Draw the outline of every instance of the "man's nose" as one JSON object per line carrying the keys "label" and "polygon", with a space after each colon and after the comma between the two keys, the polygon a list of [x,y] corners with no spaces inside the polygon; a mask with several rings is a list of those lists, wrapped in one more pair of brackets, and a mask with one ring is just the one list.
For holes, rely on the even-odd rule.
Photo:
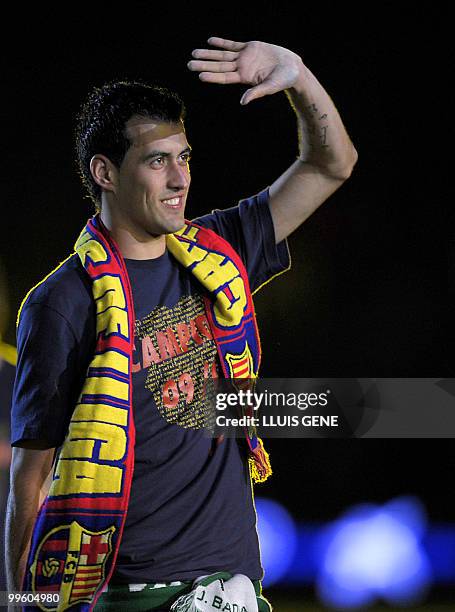
{"label": "man's nose", "polygon": [[169,164],[168,179],[168,183],[170,187],[177,189],[184,189],[189,185],[190,179],[189,169],[187,164],[183,165],[174,161]]}

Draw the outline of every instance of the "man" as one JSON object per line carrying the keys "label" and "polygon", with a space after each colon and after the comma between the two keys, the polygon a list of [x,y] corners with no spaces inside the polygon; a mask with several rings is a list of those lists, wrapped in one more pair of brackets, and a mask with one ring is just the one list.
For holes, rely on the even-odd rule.
{"label": "man", "polygon": [[[138,83],[116,82],[94,91],[81,111],[77,132],[77,151],[82,178],[99,212],[81,234],[74,253],[26,297],[21,310],[18,331],[18,372],[12,414],[13,453],[7,529],[7,566],[9,591],[26,589],[60,592],[60,609],[95,610],[133,610],[210,609],[231,589],[229,602],[246,602],[245,609],[270,610],[268,602],[261,596],[260,581],[262,577],[249,466],[264,479],[268,472],[267,457],[258,441],[210,440],[201,432],[206,416],[203,394],[204,381],[215,376],[237,376],[241,367],[252,378],[258,371],[260,352],[250,293],[289,266],[286,238],[349,177],[358,157],[332,101],[298,55],[281,47],[258,41],[243,43],[211,37],[208,42],[219,49],[197,49],[188,65],[203,81],[223,84],[240,83],[251,86],[242,96],[241,104],[284,90],[298,118],[300,157],[270,187],[230,208],[185,223],[185,206],[191,179],[189,170],[190,148],[183,128],[184,108],[177,94]],[[51,488],[37,520],[43,484],[57,458]]]}

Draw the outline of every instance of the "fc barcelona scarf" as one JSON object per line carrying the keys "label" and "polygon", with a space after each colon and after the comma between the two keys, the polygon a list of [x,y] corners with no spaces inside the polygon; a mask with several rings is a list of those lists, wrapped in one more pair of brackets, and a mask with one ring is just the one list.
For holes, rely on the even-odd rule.
{"label": "fc barcelona scarf", "polygon": [[[135,315],[131,289],[125,264],[118,247],[96,214],[87,224],[75,245],[75,250],[92,281],[93,296],[96,306],[96,347],[58,459],[49,493],[39,511],[32,537],[23,590],[33,593],[34,600],[23,609],[90,611],[112,575],[127,513],[134,465],[135,432],[132,403],[132,371]],[[247,273],[241,259],[228,242],[212,231],[186,221],[181,231],[166,236],[167,247],[176,260],[195,276],[207,291],[204,300],[207,316],[216,345],[225,378],[251,380],[256,378],[260,366],[261,348]],[[267,453],[254,430],[246,432],[251,473],[254,482],[264,481],[271,472]]]}

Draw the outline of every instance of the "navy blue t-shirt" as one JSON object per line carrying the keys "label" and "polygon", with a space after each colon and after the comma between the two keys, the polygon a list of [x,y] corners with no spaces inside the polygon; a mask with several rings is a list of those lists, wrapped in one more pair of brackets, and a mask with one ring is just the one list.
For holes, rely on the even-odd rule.
{"label": "navy blue t-shirt", "polygon": [[[135,461],[129,506],[112,582],[137,583],[191,579],[221,570],[244,574],[253,579],[262,578],[253,496],[243,440],[227,439],[217,446],[204,430],[204,406],[202,390],[205,378],[217,375],[221,370],[214,341],[205,314],[202,285],[166,251],[162,256],[149,260],[125,260],[132,288],[136,319],[133,376],[133,407],[136,432]],[[25,439],[46,440],[50,447],[62,445],[95,345],[95,311],[90,280],[76,255],[72,256],[30,294],[23,308],[18,331],[18,361],[12,413],[12,445],[18,445]],[[252,291],[289,266],[289,256],[286,240],[276,246],[267,189],[229,209],[219,210],[194,220],[198,224],[214,230],[232,245],[246,265]]]}

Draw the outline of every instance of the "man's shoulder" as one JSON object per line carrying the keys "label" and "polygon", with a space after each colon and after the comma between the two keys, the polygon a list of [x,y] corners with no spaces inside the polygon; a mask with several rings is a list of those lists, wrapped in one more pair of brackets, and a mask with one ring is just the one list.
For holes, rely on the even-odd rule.
{"label": "man's shoulder", "polygon": [[53,309],[66,317],[77,316],[77,311],[82,315],[83,309],[88,309],[91,304],[91,289],[90,280],[81,263],[77,254],[73,253],[36,284],[27,294],[22,304],[21,309],[39,305]]}
{"label": "man's shoulder", "polygon": [[211,212],[198,217],[190,221],[207,229],[211,229],[218,233],[222,232],[225,224],[237,225],[241,225],[245,216],[261,214],[264,208],[264,214],[267,214],[269,199],[269,186],[253,195],[240,199],[236,205],[221,209],[219,208],[212,209]]}

